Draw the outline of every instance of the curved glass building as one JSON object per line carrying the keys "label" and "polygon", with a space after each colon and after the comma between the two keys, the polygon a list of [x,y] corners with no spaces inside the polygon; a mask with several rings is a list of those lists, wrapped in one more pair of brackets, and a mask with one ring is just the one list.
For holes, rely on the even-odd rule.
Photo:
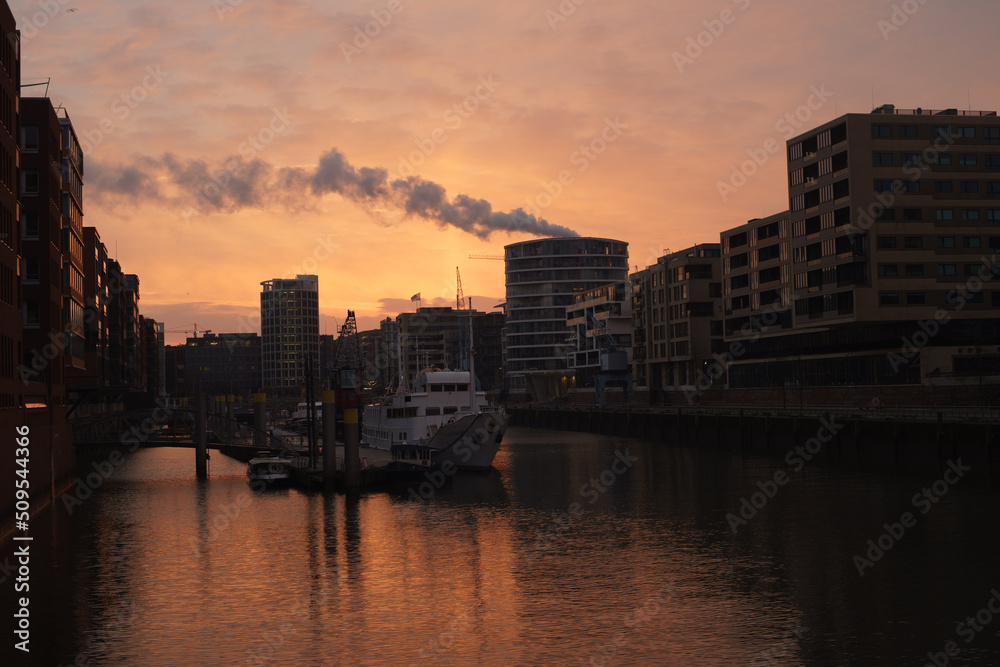
{"label": "curved glass building", "polygon": [[534,373],[556,376],[567,375],[567,354],[576,347],[568,341],[570,329],[567,325],[566,308],[573,305],[577,294],[612,283],[628,281],[628,243],[621,241],[603,238],[576,237],[539,239],[505,245],[506,304],[505,357],[504,372],[508,389],[515,392],[525,391],[526,377]]}

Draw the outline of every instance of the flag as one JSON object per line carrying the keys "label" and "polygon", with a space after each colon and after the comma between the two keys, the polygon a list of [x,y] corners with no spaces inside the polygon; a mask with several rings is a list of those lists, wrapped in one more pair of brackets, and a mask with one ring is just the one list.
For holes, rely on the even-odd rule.
{"label": "flag", "polygon": [[421,297],[420,293],[417,293],[411,297],[411,302],[416,301],[420,301]]}

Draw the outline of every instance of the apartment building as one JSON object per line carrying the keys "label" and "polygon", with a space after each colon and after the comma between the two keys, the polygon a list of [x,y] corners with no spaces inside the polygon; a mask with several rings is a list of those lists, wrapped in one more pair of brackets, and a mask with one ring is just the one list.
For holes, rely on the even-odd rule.
{"label": "apartment building", "polygon": [[648,387],[655,403],[662,391],[675,390],[694,384],[699,374],[723,345],[722,257],[719,243],[706,243],[664,255],[655,264],[631,275],[632,292],[634,373],[637,385]]}
{"label": "apartment building", "polygon": [[[867,114],[847,114],[787,141],[790,211],[723,233],[723,249],[726,259],[727,339],[747,343],[730,367],[730,386],[933,384],[961,383],[1000,374],[1000,349],[988,343],[1000,339],[1000,289],[987,280],[999,272],[994,253],[1000,249],[1000,121],[994,111],[899,109],[887,104]],[[739,265],[745,240],[749,259],[762,260],[759,250],[769,247],[766,263],[744,271]],[[760,243],[760,229],[777,222],[777,236]],[[780,302],[777,318],[766,312],[766,301]],[[783,236],[785,214],[790,237]],[[749,245],[755,234],[759,249]],[[791,326],[784,309],[791,307]]]}
{"label": "apartment building", "polygon": [[633,328],[631,308],[631,285],[627,282],[619,282],[588,290],[577,295],[572,306],[567,307],[567,325],[571,331],[568,342],[573,346],[568,355],[568,369],[573,372],[576,388],[593,386],[595,375],[608,368],[602,368],[602,351],[607,350],[613,340],[625,354],[624,365],[630,368],[632,363],[632,346]]}

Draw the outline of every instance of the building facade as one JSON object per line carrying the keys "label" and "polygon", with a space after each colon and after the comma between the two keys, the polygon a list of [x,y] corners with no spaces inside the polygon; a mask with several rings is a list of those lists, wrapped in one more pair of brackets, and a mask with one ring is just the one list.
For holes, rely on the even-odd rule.
{"label": "building facade", "polygon": [[[993,257],[1000,245],[1000,121],[994,111],[899,109],[887,104],[867,114],[846,114],[788,141],[790,257],[779,257],[783,293],[791,279],[791,327],[784,312],[776,321],[771,315],[744,331],[741,321],[727,322],[727,336],[748,342],[742,355],[731,364],[730,386],[942,385],[989,381],[1000,375],[1000,350],[988,343],[1000,339],[1000,290],[987,280],[1000,272]],[[731,260],[739,253],[730,230],[725,255]],[[907,346],[915,335],[924,344]]]}
{"label": "building facade", "polygon": [[192,397],[200,393],[208,395],[235,395],[248,403],[252,402],[252,394],[260,391],[262,380],[262,339],[255,333],[207,333],[201,337],[190,337],[186,339],[183,356],[184,376],[186,387]]}
{"label": "building facade", "polygon": [[630,283],[620,282],[606,285],[577,294],[573,305],[567,308],[567,325],[571,331],[569,338],[572,348],[568,355],[567,367],[573,374],[574,386],[578,388],[594,386],[594,377],[602,370],[601,353],[609,348],[612,343],[601,335],[605,332],[626,354],[626,364],[632,366],[633,328],[631,308],[632,304]]}
{"label": "building facade", "polygon": [[535,388],[530,391],[534,396],[556,395],[565,391],[570,383],[568,357],[572,347],[568,340],[571,331],[567,323],[566,310],[574,304],[578,294],[609,284],[628,282],[628,243],[611,239],[583,237],[579,238],[551,238],[526,241],[505,246],[505,265],[506,287],[504,349],[504,373],[507,389],[514,394],[529,392],[529,378],[535,377]]}
{"label": "building facade", "polygon": [[[262,282],[261,301],[262,380],[264,392],[287,397],[300,397],[305,387],[308,361],[313,374],[314,390],[320,389],[320,355],[318,289],[318,277],[314,275],[299,275],[292,279],[275,279]],[[187,362],[190,373],[191,360]]]}
{"label": "building facade", "polygon": [[722,261],[719,243],[706,243],[662,256],[655,264],[630,276],[634,335],[634,370],[637,386],[649,387],[652,402],[658,401],[663,391],[677,390],[694,385],[723,345]]}

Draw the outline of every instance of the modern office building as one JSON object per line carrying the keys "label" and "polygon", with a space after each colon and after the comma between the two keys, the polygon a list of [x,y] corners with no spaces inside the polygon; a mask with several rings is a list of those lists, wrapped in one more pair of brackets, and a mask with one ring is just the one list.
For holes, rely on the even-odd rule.
{"label": "modern office building", "polygon": [[[307,359],[311,368],[315,391],[320,388],[320,356],[318,290],[318,277],[314,275],[299,275],[292,279],[275,279],[262,282],[261,301],[262,381],[265,392],[288,398],[301,396],[306,384]],[[192,362],[188,359],[189,372]]]}
{"label": "modern office building", "polygon": [[399,328],[402,359],[407,381],[411,382],[417,372],[429,367],[436,367],[440,369],[468,369],[468,346],[470,327],[470,316],[474,321],[485,314],[475,310],[459,310],[449,307],[420,307],[413,313],[402,313],[395,318]]}
{"label": "modern office building", "polygon": [[570,329],[567,324],[566,309],[575,303],[577,295],[605,285],[628,281],[628,246],[626,242],[602,238],[576,237],[538,239],[505,245],[506,290],[504,346],[504,372],[507,389],[516,394],[529,393],[538,399],[566,392],[571,383],[568,356],[573,347],[568,340]]}
{"label": "modern office building", "polygon": [[631,275],[634,340],[634,369],[636,385],[649,387],[651,401],[659,402],[663,391],[680,389],[694,385],[723,345],[722,261],[719,243],[706,243],[662,256],[655,264]]}
{"label": "modern office building", "polygon": [[[793,305],[790,328],[784,313],[764,331],[746,333],[735,311],[727,314],[727,337],[748,342],[730,369],[730,386],[937,385],[991,382],[1000,372],[1000,322],[1000,291],[983,278],[1000,273],[993,257],[1000,245],[1000,121],[994,111],[899,109],[887,104],[867,114],[847,114],[788,141],[790,257],[783,257],[784,241],[765,245],[780,255],[755,273],[769,270],[770,283],[758,285],[760,300],[773,284],[785,294],[790,279]],[[742,230],[724,233],[724,253],[729,262],[726,297],[742,299],[747,293],[731,261],[742,253]],[[754,284],[749,284],[750,310],[739,317],[752,316]],[[747,243],[761,222],[746,225]],[[906,347],[916,337],[922,343]]]}
{"label": "modern office building", "polygon": [[194,396],[200,392],[210,396],[233,394],[248,403],[252,402],[252,394],[260,391],[262,380],[262,340],[256,333],[207,333],[201,337],[190,337],[186,339],[183,361],[187,388]]}

